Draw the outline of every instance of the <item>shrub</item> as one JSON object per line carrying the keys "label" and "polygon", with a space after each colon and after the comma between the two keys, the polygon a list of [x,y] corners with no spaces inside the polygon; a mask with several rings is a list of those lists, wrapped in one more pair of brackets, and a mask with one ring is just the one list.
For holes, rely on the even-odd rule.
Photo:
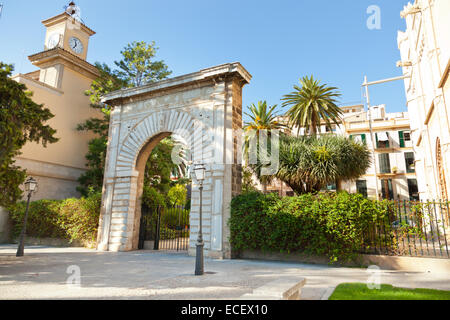
{"label": "shrub", "polygon": [[144,186],[143,191],[142,199],[143,203],[149,207],[150,208],[155,208],[159,206],[166,207],[167,205],[166,197],[156,189],[154,187],[148,186]]}
{"label": "shrub", "polygon": [[62,219],[65,223],[64,228],[70,241],[76,240],[80,240],[85,242],[92,243],[96,241],[101,205],[101,193],[96,193],[87,198],[77,199],[68,199],[63,201],[60,207],[60,214],[63,219]]}
{"label": "shrub", "polygon": [[[32,237],[41,238],[54,238],[65,239],[71,242],[77,240],[88,246],[92,245],[96,241],[99,219],[101,204],[101,193],[94,193],[86,198],[78,199],[54,200],[41,200],[30,203],[27,227],[27,235]],[[26,207],[26,202],[20,202],[10,209],[10,216],[13,222],[13,235],[17,238],[20,234],[22,228]]]}
{"label": "shrub", "polygon": [[346,193],[313,195],[307,194],[301,196],[281,198],[274,194],[265,195],[258,193],[251,193],[234,198],[231,204],[231,218],[229,222],[231,234],[230,241],[235,250],[261,250],[265,252],[278,252],[287,253],[296,252],[315,255],[325,255],[333,262],[351,260],[355,258],[364,246],[364,236],[373,222],[383,219],[389,214],[389,207],[387,202],[380,202],[369,200],[360,195],[353,195]]}
{"label": "shrub", "polygon": [[[63,225],[59,212],[61,201],[47,200],[38,200],[30,203],[27,225],[27,235],[39,238],[65,238],[66,234],[63,228],[60,227]],[[26,202],[19,202],[13,207],[9,209],[11,219],[13,223],[13,237],[18,238],[22,229],[26,208]]]}
{"label": "shrub", "polygon": [[178,235],[177,231],[166,227],[162,227],[160,230],[160,240],[169,240],[176,239]]}
{"label": "shrub", "polygon": [[161,218],[161,225],[167,226],[171,228],[175,228],[178,226],[183,226],[187,224],[189,224],[190,210],[188,210],[181,208],[168,208],[163,211]]}

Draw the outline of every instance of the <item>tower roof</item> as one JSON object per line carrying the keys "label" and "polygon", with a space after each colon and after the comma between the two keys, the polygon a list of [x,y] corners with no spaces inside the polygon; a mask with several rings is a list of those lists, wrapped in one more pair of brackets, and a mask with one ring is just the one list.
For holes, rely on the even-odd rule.
{"label": "tower roof", "polygon": [[[74,18],[66,12],[63,12],[63,13],[43,21],[42,22],[46,28],[60,23],[70,19]],[[85,25],[85,24],[80,21],[79,21],[81,29],[85,31],[89,36],[95,35],[97,33],[91,29]]]}

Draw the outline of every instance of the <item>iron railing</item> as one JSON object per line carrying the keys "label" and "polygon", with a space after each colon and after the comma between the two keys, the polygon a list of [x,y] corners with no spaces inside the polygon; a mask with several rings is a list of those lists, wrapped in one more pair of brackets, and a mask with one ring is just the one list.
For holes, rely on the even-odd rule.
{"label": "iron railing", "polygon": [[189,247],[190,229],[190,210],[182,206],[165,207],[157,206],[149,207],[143,204],[141,212],[141,225],[139,243],[139,249],[167,250],[180,251],[187,251]]}
{"label": "iron railing", "polygon": [[408,256],[438,258],[450,258],[450,205],[449,201],[438,201],[432,200],[419,202],[411,201],[402,201],[386,202],[387,210],[385,215],[370,223],[363,236],[363,244],[362,253],[401,256]]}

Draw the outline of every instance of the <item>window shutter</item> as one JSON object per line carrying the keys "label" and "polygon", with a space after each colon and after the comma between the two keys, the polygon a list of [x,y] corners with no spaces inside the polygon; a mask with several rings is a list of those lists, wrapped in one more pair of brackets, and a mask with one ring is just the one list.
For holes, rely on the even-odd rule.
{"label": "window shutter", "polygon": [[380,169],[380,173],[385,174],[391,173],[390,158],[389,154],[387,153],[381,153],[383,154],[379,154],[379,161]]}
{"label": "window shutter", "polygon": [[367,144],[366,140],[367,142],[366,138],[366,134],[363,134],[361,135],[362,141],[365,145],[366,144]]}
{"label": "window shutter", "polygon": [[405,146],[404,131],[399,131],[399,137],[400,147],[402,148],[406,147]]}
{"label": "window shutter", "polygon": [[349,139],[350,137],[350,140],[353,140],[353,135],[350,135]]}
{"label": "window shutter", "polygon": [[378,135],[379,134],[375,133],[376,143],[376,148],[379,148],[379,144]]}

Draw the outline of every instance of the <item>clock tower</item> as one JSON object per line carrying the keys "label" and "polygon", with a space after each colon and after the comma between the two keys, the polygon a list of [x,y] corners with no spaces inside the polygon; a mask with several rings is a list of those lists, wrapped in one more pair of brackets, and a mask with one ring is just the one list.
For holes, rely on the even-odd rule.
{"label": "clock tower", "polygon": [[90,37],[96,33],[88,27],[74,14],[68,8],[64,13],[43,21],[42,22],[46,29],[45,43],[43,52],[29,56],[29,59],[33,64],[41,69],[39,77],[39,81],[56,88],[61,89],[62,79],[65,67],[69,68],[93,80],[97,78],[98,74],[97,69],[86,61]]}
{"label": "clock tower", "polygon": [[91,88],[92,82],[99,77],[99,72],[95,66],[86,61],[90,37],[96,33],[85,25],[80,18],[79,10],[72,1],[66,11],[42,22],[46,29],[43,51],[29,56],[29,60],[39,69],[29,73],[16,75],[11,78],[23,84],[33,93],[32,99],[38,104],[42,104],[54,114],[54,118],[49,120],[48,124],[57,131],[56,136],[60,140],[45,147],[35,142],[27,143],[21,150],[21,154],[15,159],[17,165],[23,168],[38,181],[40,187],[33,199],[63,199],[80,196],[77,190],[79,177],[87,171],[85,154],[89,151],[88,142],[96,136],[91,133],[78,131],[77,126],[89,119],[102,117],[102,113],[91,107],[90,99],[84,93]]}

